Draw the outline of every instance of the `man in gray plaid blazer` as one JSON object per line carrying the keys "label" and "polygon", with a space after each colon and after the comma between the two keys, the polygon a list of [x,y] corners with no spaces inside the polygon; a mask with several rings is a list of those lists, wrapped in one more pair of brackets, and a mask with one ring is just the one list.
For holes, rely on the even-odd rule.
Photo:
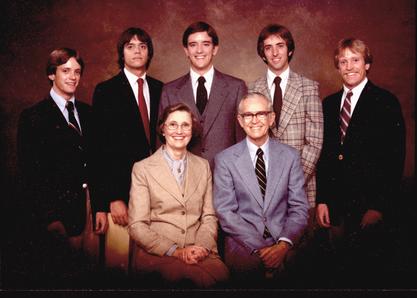
{"label": "man in gray plaid blazer", "polygon": [[[290,70],[289,63],[294,53],[294,41],[290,32],[286,27],[276,24],[272,24],[263,28],[258,37],[257,50],[259,55],[268,67],[266,75],[261,77],[249,85],[249,92],[260,92],[272,101],[277,98],[274,108],[277,102],[282,100],[279,111],[275,111],[277,124],[272,130],[273,134],[282,142],[295,148],[300,152],[302,165],[306,181],[305,188],[311,209],[315,206],[316,186],[315,174],[317,162],[321,151],[323,138],[323,122],[322,105],[319,96],[318,83],[308,79]],[[279,82],[274,78],[280,77]],[[277,97],[276,92],[282,96]]]}

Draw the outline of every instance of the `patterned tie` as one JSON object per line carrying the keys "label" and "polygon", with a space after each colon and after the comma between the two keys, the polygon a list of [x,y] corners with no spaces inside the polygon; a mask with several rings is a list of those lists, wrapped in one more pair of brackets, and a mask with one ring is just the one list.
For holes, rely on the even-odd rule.
{"label": "patterned tie", "polygon": [[[265,163],[263,158],[263,154],[264,154],[261,148],[259,148],[256,153],[257,157],[255,169],[256,174],[258,182],[262,195],[263,199],[265,198],[266,186],[267,181],[266,174],[266,170]],[[263,234],[263,238],[266,239],[271,237],[271,235],[266,225]]]}
{"label": "patterned tie", "polygon": [[255,169],[256,174],[258,182],[262,195],[263,199],[265,197],[266,185],[267,181],[266,176],[266,172],[265,163],[263,158],[263,154],[264,154],[261,148],[259,148],[256,153],[257,157]]}
{"label": "patterned tie", "polygon": [[275,88],[275,90],[273,100],[273,108],[276,115],[276,126],[278,129],[279,124],[280,114],[282,106],[282,91],[280,87],[281,78],[278,76],[276,76],[274,80]]}
{"label": "patterned tie", "polygon": [[139,109],[144,128],[145,132],[148,142],[150,142],[150,128],[149,121],[148,112],[145,100],[143,93],[143,86],[144,82],[142,78],[138,78],[138,101]]}
{"label": "patterned tie", "polygon": [[81,130],[79,125],[75,117],[74,112],[74,105],[71,101],[67,101],[66,106],[67,112],[68,110],[69,121],[68,125],[72,128],[80,135],[81,135]]}
{"label": "patterned tie", "polygon": [[197,96],[196,104],[197,102],[197,107],[201,115],[203,114],[205,107],[207,103],[207,97],[208,99],[207,91],[204,85],[205,81],[206,81],[204,77],[202,76],[200,76],[198,80],[197,94],[196,98]]}
{"label": "patterned tie", "polygon": [[350,89],[346,96],[340,115],[340,124],[341,140],[342,145],[346,134],[346,133],[349,123],[351,115],[351,97],[353,94],[351,90]]}

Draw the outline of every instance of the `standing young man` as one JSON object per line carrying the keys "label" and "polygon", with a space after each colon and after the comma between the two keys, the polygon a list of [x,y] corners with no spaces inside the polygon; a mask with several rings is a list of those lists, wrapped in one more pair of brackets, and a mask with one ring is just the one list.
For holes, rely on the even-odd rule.
{"label": "standing young man", "polygon": [[[27,206],[35,216],[35,226],[31,227],[39,237],[28,235],[36,238],[34,242],[45,246],[36,257],[35,262],[47,262],[49,266],[56,266],[57,270],[52,278],[60,275],[58,271],[65,270],[66,264],[54,257],[63,255],[65,249],[61,248],[54,250],[44,241],[52,235],[68,244],[73,251],[84,252],[88,257],[98,258],[98,236],[93,234],[103,234],[107,227],[106,206],[98,200],[90,200],[89,191],[90,186],[89,163],[89,142],[91,134],[91,107],[75,98],[75,93],[80,81],[84,68],[84,63],[77,51],[67,48],[60,48],[51,52],[47,63],[46,72],[52,88],[46,98],[33,106],[23,111],[20,117],[18,131],[18,153],[19,165],[27,195]],[[55,269],[48,267],[46,274],[50,274]],[[40,271],[46,264],[39,264]],[[71,260],[66,260],[71,267]],[[54,259],[58,264],[52,264]],[[42,235],[48,235],[44,239]]]}
{"label": "standing young man", "polygon": [[209,160],[212,170],[214,157],[217,153],[242,139],[244,135],[236,120],[236,112],[239,101],[247,91],[244,81],[222,73],[213,67],[213,60],[219,49],[219,39],[214,28],[204,22],[197,22],[190,25],[184,32],[182,41],[185,53],[190,63],[190,72],[183,76],[165,85],[163,89],[159,111],[160,117],[162,112],[168,106],[180,102],[188,105],[201,123],[203,130],[200,141],[193,145],[191,149],[192,152]]}
{"label": "standing young man", "polygon": [[127,210],[131,180],[131,172],[133,164],[149,156],[155,151],[156,133],[156,126],[159,101],[163,83],[149,76],[146,72],[151,62],[153,55],[153,46],[151,38],[147,32],[140,28],[129,28],[121,34],[117,45],[118,55],[118,63],[121,70],[117,75],[97,85],[93,96],[94,132],[95,178],[93,190],[93,195],[100,199],[109,203],[109,230],[106,236],[106,262],[108,266],[121,268],[127,271],[127,251],[130,244],[126,227],[128,222]]}
{"label": "standing young man", "polygon": [[[332,274],[342,277],[348,286],[375,286],[370,281],[377,282],[378,287],[384,286],[391,276],[385,271],[390,263],[392,250],[392,241],[396,236],[389,233],[391,227],[389,218],[398,198],[399,188],[404,166],[405,148],[405,128],[400,105],[395,95],[375,85],[367,78],[372,62],[372,55],[367,45],[359,39],[349,38],[340,41],[335,51],[334,63],[343,81],[343,87],[340,91],[325,98],[323,102],[324,122],[325,127],[323,148],[317,170],[317,221],[321,227],[328,229],[331,243],[335,249],[336,260],[329,260],[333,266]],[[354,284],[354,279],[358,282],[363,284]]]}
{"label": "standing young man", "polygon": [[282,142],[296,148],[300,153],[306,183],[305,188],[310,206],[315,207],[316,185],[315,171],[322,145],[323,135],[323,123],[322,106],[319,97],[318,83],[292,71],[289,66],[295,50],[295,44],[291,33],[286,27],[276,24],[272,24],[263,28],[258,37],[257,49],[258,54],[268,67],[266,75],[249,85],[249,92],[260,92],[273,102],[274,111],[276,115],[276,125],[272,129],[273,134]]}

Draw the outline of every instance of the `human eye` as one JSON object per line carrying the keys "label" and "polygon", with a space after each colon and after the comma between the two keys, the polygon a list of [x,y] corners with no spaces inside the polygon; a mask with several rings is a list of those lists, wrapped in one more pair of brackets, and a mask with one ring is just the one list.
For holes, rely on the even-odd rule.
{"label": "human eye", "polygon": [[270,51],[272,47],[269,45],[268,45],[264,47],[264,51]]}
{"label": "human eye", "polygon": [[260,119],[265,119],[268,114],[268,112],[266,111],[261,111],[256,113],[256,117]]}
{"label": "human eye", "polygon": [[147,45],[145,44],[141,44],[140,47],[142,50],[146,50],[147,49]]}
{"label": "human eye", "polygon": [[339,63],[339,65],[343,66],[348,62],[345,60],[340,60]]}
{"label": "human eye", "polygon": [[178,126],[179,125],[175,122],[171,122],[167,124],[168,129],[171,130],[176,130]]}
{"label": "human eye", "polygon": [[191,130],[191,124],[189,123],[184,123],[183,122],[182,127],[185,131],[187,131]]}

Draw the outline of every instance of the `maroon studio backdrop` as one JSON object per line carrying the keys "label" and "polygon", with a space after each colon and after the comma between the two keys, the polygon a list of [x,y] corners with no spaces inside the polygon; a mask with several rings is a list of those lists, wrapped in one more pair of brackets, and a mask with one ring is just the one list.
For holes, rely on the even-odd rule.
{"label": "maroon studio backdrop", "polygon": [[188,64],[181,43],[183,30],[191,23],[200,20],[208,22],[216,29],[220,39],[220,48],[214,64],[220,70],[250,82],[265,73],[265,65],[257,55],[256,48],[257,35],[264,25],[274,22],[282,24],[289,28],[295,40],[295,53],[290,65],[291,69],[319,82],[321,99],[341,88],[341,80],[333,64],[333,51],[339,39],[351,36],[362,39],[367,42],[374,56],[374,61],[369,76],[372,81],[396,94],[401,103],[407,131],[407,151],[404,175],[412,178],[415,174],[415,39],[415,0],[409,0],[286,0],[282,1],[274,0],[154,0],[150,1],[124,0],[109,1],[101,0],[59,0],[55,1],[2,1],[2,15],[0,35],[0,60],[2,67],[0,74],[0,111],[5,154],[1,163],[10,182],[16,174],[16,137],[18,116],[22,110],[43,98],[50,89],[45,73],[45,64],[49,53],[55,48],[65,46],[79,50],[86,64],[85,72],[77,92],[77,98],[89,103],[96,84],[118,73],[116,45],[119,34],[128,27],[137,26],[144,28],[152,37],[155,50],[149,74],[165,82],[175,79],[188,71]]}

